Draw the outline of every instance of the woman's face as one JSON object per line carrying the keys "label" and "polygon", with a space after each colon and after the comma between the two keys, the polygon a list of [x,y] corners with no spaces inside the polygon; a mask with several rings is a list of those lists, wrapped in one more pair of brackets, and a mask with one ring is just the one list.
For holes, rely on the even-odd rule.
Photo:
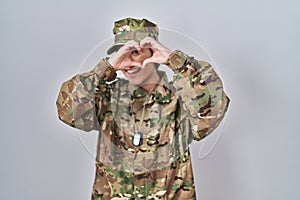
{"label": "woman's face", "polygon": [[130,56],[133,61],[141,62],[140,66],[129,66],[121,70],[130,83],[134,85],[138,85],[142,86],[144,84],[151,83],[155,83],[155,80],[157,76],[157,71],[154,63],[151,63],[147,64],[143,69],[143,61],[151,57],[153,53],[152,52],[149,48],[145,48],[138,51],[139,50],[134,50],[132,51]]}

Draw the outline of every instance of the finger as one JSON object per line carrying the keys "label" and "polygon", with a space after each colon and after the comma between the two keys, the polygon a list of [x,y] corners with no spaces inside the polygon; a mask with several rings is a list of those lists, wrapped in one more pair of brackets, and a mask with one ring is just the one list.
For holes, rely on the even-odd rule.
{"label": "finger", "polygon": [[132,40],[131,40],[127,42],[119,49],[118,54],[121,56],[129,54],[133,51],[132,50],[136,49],[139,50],[141,49],[139,45],[136,41]]}
{"label": "finger", "polygon": [[140,46],[143,48],[151,48],[153,44],[153,41],[154,39],[150,37],[146,37],[140,41]]}
{"label": "finger", "polygon": [[127,47],[128,50],[132,50],[135,49],[140,50],[141,47],[140,46],[135,40],[131,40],[127,42],[126,42],[124,46]]}
{"label": "finger", "polygon": [[141,42],[141,46],[146,46],[146,48],[149,44],[150,46],[148,47],[155,51],[157,50],[160,51],[170,50],[161,43],[153,38],[149,37],[144,38]]}
{"label": "finger", "polygon": [[143,42],[149,43],[153,43],[151,42],[157,41],[153,38],[148,36],[144,38],[140,41],[140,44],[145,43]]}
{"label": "finger", "polygon": [[152,57],[145,59],[142,64],[142,68],[145,68],[147,64],[151,63],[155,63],[155,59]]}
{"label": "finger", "polygon": [[141,62],[136,61],[132,61],[129,63],[130,65],[131,66],[143,67],[143,63]]}
{"label": "finger", "polygon": [[124,57],[120,63],[121,64],[117,67],[120,69],[123,69],[127,67],[134,66],[142,67],[140,66],[142,66],[142,62],[140,61],[134,61],[129,57],[131,56],[124,56]]}

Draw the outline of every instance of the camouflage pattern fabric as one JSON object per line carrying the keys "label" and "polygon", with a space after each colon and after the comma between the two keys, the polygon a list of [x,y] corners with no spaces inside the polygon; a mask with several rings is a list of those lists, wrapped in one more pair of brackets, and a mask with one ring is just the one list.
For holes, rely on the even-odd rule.
{"label": "camouflage pattern fabric", "polygon": [[115,36],[114,40],[114,44],[109,50],[108,48],[107,54],[110,54],[115,51],[121,46],[125,44],[127,42],[131,40],[135,40],[139,43],[143,38],[147,37],[151,37],[155,39],[156,40],[158,40],[158,34],[159,34],[157,25],[145,19],[139,20],[141,19],[128,18],[123,19],[118,21],[115,21],[114,25],[113,32]]}
{"label": "camouflage pattern fabric", "polygon": [[[196,199],[195,188],[189,146],[193,139],[199,141],[211,133],[220,123],[228,109],[230,100],[224,91],[221,80],[210,64],[204,61],[200,61],[188,56],[180,50],[174,50],[165,64],[175,71],[173,82],[168,82],[164,72],[158,71],[161,79],[156,88],[148,95],[141,87],[132,85],[125,79],[116,79],[116,72],[108,62],[106,58],[102,59],[91,71],[75,75],[69,80],[63,83],[57,100],[58,118],[70,126],[84,131],[99,130],[96,164],[96,172],[92,195],[92,200],[113,199],[167,199]],[[138,128],[142,122],[141,132],[145,133],[142,145],[137,147],[132,144],[132,140],[135,122]],[[145,105],[144,118],[141,122],[142,110]]]}

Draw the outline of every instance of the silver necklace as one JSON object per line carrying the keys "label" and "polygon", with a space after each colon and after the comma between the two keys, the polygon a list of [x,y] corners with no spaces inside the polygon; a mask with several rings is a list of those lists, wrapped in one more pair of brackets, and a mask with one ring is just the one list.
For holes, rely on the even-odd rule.
{"label": "silver necklace", "polygon": [[146,96],[143,106],[142,115],[141,117],[139,129],[138,130],[136,124],[135,119],[135,115],[133,111],[133,105],[131,101],[131,103],[132,113],[134,125],[134,133],[132,139],[132,144],[135,146],[141,146],[143,142],[143,133],[139,130],[141,130],[141,128],[144,118],[146,102],[150,95],[154,90],[157,86],[157,84],[154,85],[154,86]]}
{"label": "silver necklace", "polygon": [[142,145],[143,141],[143,133],[139,130],[141,130],[141,128],[144,118],[146,103],[147,98],[148,99],[150,92],[146,97],[146,99],[144,102],[143,106],[142,115],[141,117],[139,129],[138,130],[136,124],[135,119],[135,115],[133,111],[133,105],[131,102],[132,111],[134,126],[134,133],[132,139],[132,143],[134,146],[138,146]]}

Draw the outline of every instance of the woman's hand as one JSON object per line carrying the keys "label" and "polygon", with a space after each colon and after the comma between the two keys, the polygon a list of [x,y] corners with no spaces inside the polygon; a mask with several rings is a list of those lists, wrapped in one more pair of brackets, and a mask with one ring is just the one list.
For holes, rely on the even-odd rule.
{"label": "woman's hand", "polygon": [[134,66],[142,66],[142,63],[137,61],[133,61],[131,57],[131,55],[135,53],[135,51],[140,51],[141,49],[140,45],[136,42],[136,41],[132,40],[126,43],[114,54],[108,60],[111,65],[117,70],[121,70],[127,68],[125,67]]}
{"label": "woman's hand", "polygon": [[[127,67],[137,66],[140,67],[144,67],[149,63],[155,63],[164,64],[167,60],[172,51],[168,48],[166,47],[156,40],[150,37],[146,37],[138,44],[135,40],[131,40],[126,43],[114,54],[110,57],[108,61],[116,70],[121,70],[126,68]],[[144,60],[142,59],[143,60],[134,59],[135,55],[139,55],[139,52],[142,52],[142,49],[145,49],[148,48],[152,50],[153,54],[152,56]]]}
{"label": "woman's hand", "polygon": [[153,56],[143,61],[145,62],[142,63],[144,67],[145,66],[149,63],[155,63],[164,64],[167,60],[172,51],[168,48],[166,47],[156,40],[150,37],[145,37],[140,43],[140,48],[150,48],[153,52]]}

